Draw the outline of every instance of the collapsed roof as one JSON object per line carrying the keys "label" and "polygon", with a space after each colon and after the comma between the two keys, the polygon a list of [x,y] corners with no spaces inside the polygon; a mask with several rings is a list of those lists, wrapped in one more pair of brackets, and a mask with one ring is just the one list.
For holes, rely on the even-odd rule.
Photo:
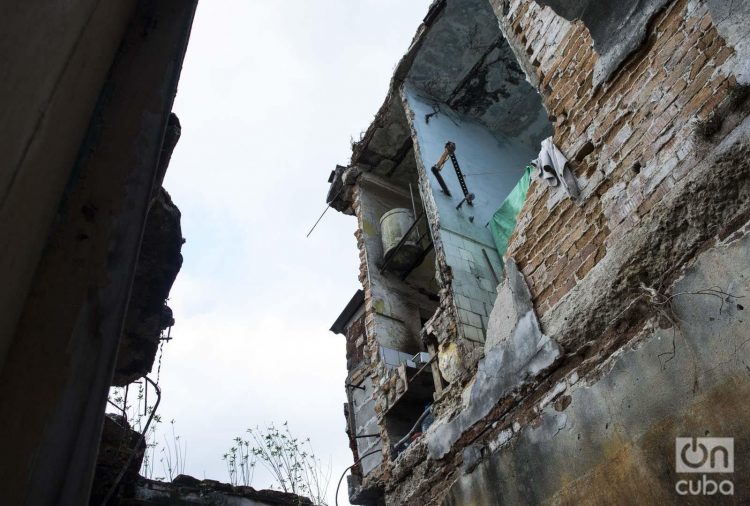
{"label": "collapsed roof", "polygon": [[407,82],[438,109],[446,106],[469,119],[481,122],[495,134],[516,138],[534,148],[547,133],[549,126],[545,111],[539,107],[540,98],[533,86],[529,83],[514,54],[499,28],[496,16],[486,0],[436,0],[430,7],[409,48],[396,67],[385,101],[361,139],[352,146],[352,155],[349,167],[338,167],[332,175],[327,202],[341,212],[352,214],[351,203],[353,184],[358,174],[363,171],[387,178],[399,185],[414,181],[416,171],[411,134],[400,95],[401,86]]}

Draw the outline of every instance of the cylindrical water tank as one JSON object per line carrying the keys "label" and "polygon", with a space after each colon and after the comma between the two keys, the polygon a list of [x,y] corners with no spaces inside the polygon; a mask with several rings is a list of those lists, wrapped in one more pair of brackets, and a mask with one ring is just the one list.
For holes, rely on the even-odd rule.
{"label": "cylindrical water tank", "polygon": [[[386,258],[392,250],[394,250],[414,222],[414,217],[411,210],[404,208],[395,208],[383,214],[380,220],[384,258]],[[422,253],[422,249],[418,242],[418,233],[415,227],[399,250],[395,253],[388,263],[387,268],[390,270],[400,271],[408,268],[415,262]]]}

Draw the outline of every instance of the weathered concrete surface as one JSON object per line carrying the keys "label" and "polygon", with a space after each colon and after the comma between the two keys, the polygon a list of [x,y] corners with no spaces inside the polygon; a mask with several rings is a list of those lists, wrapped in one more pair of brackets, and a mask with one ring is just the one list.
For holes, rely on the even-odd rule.
{"label": "weathered concrete surface", "polygon": [[0,6],[3,34],[0,43],[0,61],[4,62],[0,84],[0,152],[3,168],[0,172],[0,237],[4,238],[0,254],[0,368],[11,345],[14,330],[19,319],[65,186],[70,176],[101,90],[135,5],[135,0],[98,1],[94,0],[58,0],[45,3],[44,8],[33,2],[3,2]]}
{"label": "weathered concrete surface", "polygon": [[505,268],[505,275],[498,289],[498,295],[489,319],[485,349],[490,350],[510,336],[514,330],[521,322],[524,315],[534,311],[530,292],[526,283],[516,264],[512,259],[508,259]]}
{"label": "weathered concrete surface", "polygon": [[[679,329],[647,327],[643,340],[621,351],[605,364],[589,383],[580,380],[564,393],[570,404],[560,413],[561,404],[546,407],[536,422],[525,428],[469,474],[458,479],[445,503],[449,505],[545,504],[673,504],[680,499],[674,488],[677,480],[692,477],[675,473],[675,436],[735,437],[735,472],[724,476],[712,475],[714,479],[732,479],[736,495],[722,503],[739,504],[750,500],[750,454],[745,450],[750,444],[750,409],[743,400],[750,396],[750,325],[741,298],[687,294],[715,286],[738,297],[750,296],[750,235],[740,239],[705,252],[671,289]],[[715,497],[692,498],[691,504],[717,504]]]}
{"label": "weathered concrete surface", "polygon": [[549,6],[559,15],[570,21],[580,19],[588,29],[594,42],[594,47],[599,57],[595,65],[593,80],[595,87],[607,80],[629,55],[643,43],[650,19],[671,0],[638,0],[625,2],[616,0],[575,0],[535,0],[539,4]]}
{"label": "weathered concrete surface", "polygon": [[[107,394],[111,382],[148,208],[154,192],[164,137],[191,28],[196,1],[172,0],[153,2],[140,1],[103,87],[84,142],[75,146],[79,154],[64,194],[57,193],[59,207],[56,223],[50,233],[0,377],[0,432],[14,436],[0,439],[0,480],[3,484],[3,501],[8,504],[83,504],[88,501],[103,421]],[[25,206],[34,207],[35,200],[27,197]]]}
{"label": "weathered concrete surface", "polygon": [[743,0],[708,0],[707,4],[713,20],[720,34],[731,47],[735,48],[735,74],[738,82],[744,84],[750,84],[750,2]]}
{"label": "weathered concrete surface", "polygon": [[252,487],[240,486],[233,486],[212,480],[199,480],[190,476],[179,475],[170,483],[141,479],[136,485],[133,495],[122,500],[121,506],[147,506],[151,505],[192,506],[314,506],[308,498],[289,493],[273,490],[256,490]]}
{"label": "weathered concrete surface", "polygon": [[112,385],[124,386],[147,374],[151,371],[160,340],[161,331],[172,325],[174,321],[171,310],[165,303],[174,281],[182,265],[181,249],[183,242],[180,224],[180,212],[164,189],[160,188],[149,209],[124,329],[117,356],[117,362]]}
{"label": "weathered concrete surface", "polygon": [[[105,418],[96,466],[96,471],[89,504],[99,506],[107,498],[118,480],[118,487],[121,493],[113,493],[112,497],[116,498],[120,495],[133,495],[135,491],[135,484],[139,477],[138,473],[142,463],[146,446],[141,434],[133,430],[121,415],[107,414]],[[107,505],[117,503],[115,499]]]}
{"label": "weathered concrete surface", "polygon": [[532,149],[537,149],[540,141],[551,133],[546,114],[537,92],[527,81],[510,47],[501,32],[488,0],[450,0],[423,36],[405,80],[430,97],[453,108],[461,114],[482,122],[495,134],[518,139]]}
{"label": "weathered concrete surface", "polygon": [[[432,458],[439,459],[446,455],[459,438],[476,423],[489,414],[502,398],[519,389],[552,366],[561,355],[561,349],[554,341],[540,331],[539,324],[531,304],[530,293],[514,263],[508,262],[508,283],[515,289],[512,300],[500,300],[496,306],[507,303],[518,308],[515,324],[511,326],[496,326],[495,329],[508,333],[491,338],[495,346],[486,350],[485,356],[479,363],[475,380],[471,386],[467,405],[455,418],[446,423],[436,424],[432,430],[426,434],[429,453]],[[503,309],[497,309],[492,312],[502,313]]]}

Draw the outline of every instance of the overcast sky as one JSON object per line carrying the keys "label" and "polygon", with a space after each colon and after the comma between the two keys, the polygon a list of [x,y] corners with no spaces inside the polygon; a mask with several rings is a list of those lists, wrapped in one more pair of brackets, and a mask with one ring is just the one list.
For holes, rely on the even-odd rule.
{"label": "overcast sky", "polygon": [[[231,446],[232,438],[252,426],[288,420],[294,434],[310,437],[319,455],[333,462],[330,505],[338,476],[353,461],[344,431],[345,342],[327,330],[359,286],[354,218],[330,211],[309,239],[304,236],[324,208],[328,175],[335,165],[350,160],[350,140],[366,129],[385,97],[393,68],[408,46],[429,5],[429,0],[203,0],[199,5],[174,108],[182,122],[182,132],[164,184],[182,213],[184,263],[173,289],[170,302],[175,314],[174,340],[165,346],[161,376],[163,399],[159,411],[165,421],[175,418],[177,431],[187,443],[186,473],[199,477],[229,481],[221,455]],[[272,481],[258,471],[253,486],[266,489]],[[339,504],[348,504],[344,485]]]}

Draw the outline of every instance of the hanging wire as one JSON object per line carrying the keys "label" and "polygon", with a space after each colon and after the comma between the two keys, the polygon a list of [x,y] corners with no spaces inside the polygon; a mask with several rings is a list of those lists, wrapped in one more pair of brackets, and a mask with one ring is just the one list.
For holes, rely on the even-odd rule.
{"label": "hanging wire", "polygon": [[[331,205],[347,186],[351,186],[346,184],[342,181],[342,186],[336,194],[327,204],[320,216],[305,237],[309,237],[328,210]],[[355,176],[354,183],[359,177],[360,173]]]}
{"label": "hanging wire", "polygon": [[167,331],[167,337],[160,339],[161,343],[160,344],[159,357],[158,362],[156,383],[159,384],[160,380],[160,373],[162,362],[163,353],[163,349],[165,341],[171,341],[171,325]]}
{"label": "hanging wire", "polygon": [[499,175],[500,173],[496,171],[492,172],[474,173],[467,174],[464,174],[465,177],[473,176],[490,175]]}
{"label": "hanging wire", "polygon": [[324,210],[320,216],[305,237],[309,237],[323,217],[329,209],[331,204],[341,193],[346,186],[342,180],[342,186],[334,197],[327,204]]}
{"label": "hanging wire", "polygon": [[335,505],[338,506],[338,498],[339,490],[341,483],[347,472],[361,462],[364,458],[368,456],[383,451],[379,448],[369,452],[365,454],[361,457],[353,464],[345,469],[340,478],[337,485],[334,500],[335,498]]}

